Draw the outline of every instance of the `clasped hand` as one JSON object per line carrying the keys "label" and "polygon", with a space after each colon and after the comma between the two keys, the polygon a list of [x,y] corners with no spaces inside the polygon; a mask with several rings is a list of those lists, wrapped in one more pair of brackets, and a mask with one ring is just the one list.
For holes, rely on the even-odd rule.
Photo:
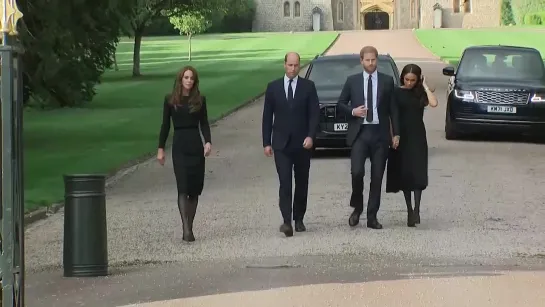
{"label": "clasped hand", "polygon": [[359,106],[355,108],[354,108],[352,112],[353,116],[357,117],[361,117],[361,118],[365,117],[367,113],[367,109],[366,107],[362,105],[363,106]]}

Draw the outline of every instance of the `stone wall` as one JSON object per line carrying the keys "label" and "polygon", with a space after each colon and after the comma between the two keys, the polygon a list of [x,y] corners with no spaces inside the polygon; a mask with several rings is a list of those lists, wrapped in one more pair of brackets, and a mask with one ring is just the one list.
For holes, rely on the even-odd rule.
{"label": "stone wall", "polygon": [[[357,16],[358,4],[359,0],[331,0],[333,26],[335,30],[353,30],[358,29],[357,20]],[[344,11],[342,18],[340,18],[339,11],[340,7],[342,7]]]}
{"label": "stone wall", "polygon": [[466,28],[489,27],[495,27],[500,25],[500,9],[501,1],[495,0],[472,0],[469,6],[471,8],[470,12],[464,12],[462,7],[458,13],[454,13],[454,0],[421,0],[421,17],[420,28],[433,28],[433,22],[434,18],[433,5],[438,2],[443,7],[442,18],[442,28]]}
{"label": "stone wall", "polygon": [[[256,0],[256,14],[253,26],[254,31],[261,32],[267,32],[312,31],[312,21],[313,9],[319,8],[322,13],[321,20],[321,31],[328,31],[334,30],[331,6],[331,0]],[[290,3],[290,16],[284,16],[284,2]],[[297,1],[300,5],[300,16],[295,16],[295,7]]]}
{"label": "stone wall", "polygon": [[408,0],[404,1],[395,1],[394,16],[394,20],[393,29],[407,29],[418,28],[419,24],[420,12],[419,10],[420,0]]}

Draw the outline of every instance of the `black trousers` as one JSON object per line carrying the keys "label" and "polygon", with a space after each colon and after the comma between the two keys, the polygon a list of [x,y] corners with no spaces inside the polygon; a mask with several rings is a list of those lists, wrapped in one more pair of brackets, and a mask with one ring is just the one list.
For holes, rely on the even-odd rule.
{"label": "black trousers", "polygon": [[389,146],[389,142],[384,140],[380,135],[379,125],[362,125],[359,133],[351,148],[351,165],[352,187],[352,193],[350,201],[350,206],[361,213],[363,210],[363,198],[365,167],[365,163],[368,157],[371,162],[371,173],[367,212],[367,221],[376,220],[380,206],[381,196],[381,189],[387,158]]}
{"label": "black trousers", "polygon": [[[311,155],[312,151],[302,148],[302,143],[300,148],[288,148],[274,151],[274,157],[280,185],[279,188],[279,205],[282,216],[285,223],[291,223],[292,219],[292,210],[293,212],[293,220],[297,221],[300,220],[302,221],[306,212],[307,206],[309,175]],[[293,176],[295,179],[295,192],[292,199],[292,180]],[[293,198],[293,211],[292,208],[292,200]]]}

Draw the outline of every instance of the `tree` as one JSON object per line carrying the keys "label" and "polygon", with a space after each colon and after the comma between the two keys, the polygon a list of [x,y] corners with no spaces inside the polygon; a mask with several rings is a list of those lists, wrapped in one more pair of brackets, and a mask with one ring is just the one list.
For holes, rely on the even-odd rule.
{"label": "tree", "polygon": [[176,29],[180,31],[180,35],[188,35],[188,42],[189,46],[188,51],[188,60],[191,61],[192,41],[193,35],[200,34],[204,32],[211,26],[211,22],[203,13],[197,12],[184,13],[184,10],[176,9],[172,14],[171,12],[169,19],[172,24]]}
{"label": "tree", "polygon": [[514,25],[516,24],[513,16],[513,13],[511,5],[511,0],[502,0],[501,7],[501,24],[504,25]]}
{"label": "tree", "polygon": [[517,24],[520,25],[524,24],[524,18],[527,14],[532,13],[545,11],[545,0],[512,0],[511,5],[513,13],[514,18]]}
{"label": "tree", "polygon": [[130,20],[130,36],[134,36],[133,63],[133,76],[141,76],[140,65],[140,56],[141,44],[145,29],[151,22],[166,12],[172,12],[176,11],[181,14],[183,12],[187,13],[208,11],[215,10],[226,10],[226,0],[133,0],[136,1],[131,14],[126,17]]}
{"label": "tree", "polygon": [[129,14],[132,0],[88,0],[70,1],[68,6],[65,0],[19,0],[19,6],[24,15],[19,28],[20,35],[19,40],[25,51],[22,56],[24,71],[24,97],[33,97],[24,103],[31,101],[43,107],[50,106],[57,106],[64,107],[77,105],[84,102],[91,101],[95,94],[95,85],[99,82],[104,71],[112,66],[114,53],[118,42],[121,16]]}

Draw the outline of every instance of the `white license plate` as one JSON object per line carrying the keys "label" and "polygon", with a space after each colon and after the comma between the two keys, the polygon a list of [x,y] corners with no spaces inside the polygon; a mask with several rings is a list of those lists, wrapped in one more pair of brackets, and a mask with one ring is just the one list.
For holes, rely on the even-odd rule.
{"label": "white license plate", "polygon": [[346,123],[335,123],[334,126],[334,131],[347,131],[348,129],[348,124]]}
{"label": "white license plate", "polygon": [[510,106],[487,106],[487,112],[492,113],[504,113],[515,114],[516,112],[516,107]]}

